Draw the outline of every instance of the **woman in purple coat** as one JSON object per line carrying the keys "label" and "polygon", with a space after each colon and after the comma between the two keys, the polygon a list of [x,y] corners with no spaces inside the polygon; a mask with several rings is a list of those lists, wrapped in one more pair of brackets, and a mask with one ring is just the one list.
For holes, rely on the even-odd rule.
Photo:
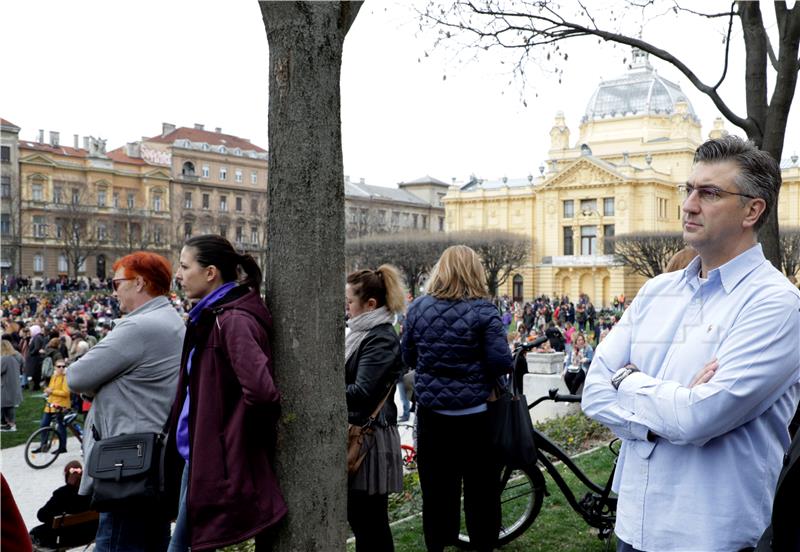
{"label": "woman in purple coat", "polygon": [[[269,544],[271,529],[287,512],[272,466],[275,425],[278,416],[280,395],[273,379],[272,357],[268,340],[271,317],[259,294],[262,273],[251,255],[239,255],[227,240],[217,235],[203,235],[187,239],[180,255],[180,265],[175,277],[189,298],[197,302],[189,313],[176,401],[173,406],[167,451],[173,461],[178,453],[183,464],[178,515],[170,544],[170,551],[202,550],[219,548],[255,537],[257,549]],[[247,276],[243,282],[237,281],[239,269]]]}

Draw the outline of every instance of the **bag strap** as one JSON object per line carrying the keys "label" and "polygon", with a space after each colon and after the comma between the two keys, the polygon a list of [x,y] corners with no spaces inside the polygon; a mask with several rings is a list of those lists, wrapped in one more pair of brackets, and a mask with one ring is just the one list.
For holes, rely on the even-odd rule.
{"label": "bag strap", "polygon": [[374,422],[378,414],[389,397],[394,389],[394,385],[391,385],[387,393],[383,398],[369,417],[367,422],[361,427],[367,427],[371,426]]}

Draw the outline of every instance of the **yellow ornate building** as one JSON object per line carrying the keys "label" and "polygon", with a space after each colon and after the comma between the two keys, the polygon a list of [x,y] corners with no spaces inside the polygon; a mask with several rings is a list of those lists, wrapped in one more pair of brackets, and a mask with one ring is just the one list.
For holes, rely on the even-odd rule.
{"label": "yellow ornate building", "polygon": [[[562,112],[558,113],[550,131],[551,141],[547,164],[540,167],[540,176],[492,181],[473,178],[464,186],[451,186],[444,199],[448,231],[499,229],[531,236],[532,246],[529,262],[511,278],[501,292],[525,301],[541,294],[576,297],[586,292],[596,304],[608,305],[615,296],[633,297],[644,282],[644,277],[628,270],[615,259],[608,236],[649,231],[679,231],[681,227],[681,199],[677,187],[690,175],[694,150],[702,143],[701,124],[681,88],[658,75],[643,52],[635,52],[632,68],[620,78],[601,82],[591,98],[580,125],[578,139],[573,142]],[[778,212],[780,225],[800,227],[800,167],[796,156],[782,164],[784,180]],[[718,117],[709,136],[720,136],[726,132]]]}

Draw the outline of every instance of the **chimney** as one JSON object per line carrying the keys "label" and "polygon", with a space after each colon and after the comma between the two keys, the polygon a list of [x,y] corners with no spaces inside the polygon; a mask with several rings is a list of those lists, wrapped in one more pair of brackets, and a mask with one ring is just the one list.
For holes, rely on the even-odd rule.
{"label": "chimney", "polygon": [[204,126],[203,124],[199,124],[195,123],[194,126],[195,129],[198,130],[204,130]]}
{"label": "chimney", "polygon": [[50,131],[49,133],[50,139],[50,145],[56,147],[60,146],[59,145],[59,132],[54,131]]}
{"label": "chimney", "polygon": [[222,133],[222,128],[220,127],[216,127],[215,130],[216,133]]}
{"label": "chimney", "polygon": [[90,137],[86,136],[84,138],[83,136],[83,141],[84,145],[83,149],[88,151],[89,149],[90,141]]}
{"label": "chimney", "polygon": [[361,177],[360,180],[360,184],[365,184],[365,178]]}
{"label": "chimney", "polygon": [[175,125],[170,123],[162,122],[162,137],[172,132],[176,129]]}
{"label": "chimney", "polygon": [[44,143],[44,131],[43,129],[39,129],[38,139],[38,143]]}
{"label": "chimney", "polygon": [[74,134],[74,149],[79,149],[79,136],[78,134]]}

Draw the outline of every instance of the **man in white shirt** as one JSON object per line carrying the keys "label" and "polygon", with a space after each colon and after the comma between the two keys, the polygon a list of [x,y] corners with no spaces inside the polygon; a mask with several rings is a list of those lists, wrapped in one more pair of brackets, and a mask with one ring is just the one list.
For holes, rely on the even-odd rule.
{"label": "man in white shirt", "polygon": [[780,181],[779,166],[769,155],[738,138],[731,136],[705,142],[696,152],[694,171],[684,186],[683,231],[685,241],[699,254],[684,270],[658,276],[646,283],[622,318],[598,348],[586,380],[582,406],[587,415],[609,426],[623,442],[613,488],[619,495],[616,529],[619,551],[674,552],[732,552],[755,545],[768,522],[781,459],[790,442],[787,425],[796,409],[800,390],[800,292],[764,258],[756,233],[776,205]]}

